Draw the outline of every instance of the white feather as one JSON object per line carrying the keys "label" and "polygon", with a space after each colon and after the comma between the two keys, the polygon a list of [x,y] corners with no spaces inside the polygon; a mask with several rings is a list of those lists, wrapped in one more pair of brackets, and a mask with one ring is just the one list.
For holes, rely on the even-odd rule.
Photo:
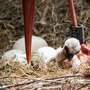
{"label": "white feather", "polygon": [[63,48],[60,47],[56,49],[56,54],[59,53],[61,53],[63,49]]}
{"label": "white feather", "polygon": [[56,61],[57,63],[64,62],[62,61],[66,59],[65,52],[63,48],[60,47],[56,49],[56,57],[55,55]]}
{"label": "white feather", "polygon": [[20,50],[16,50],[12,49],[14,50],[10,50],[4,53],[4,55],[2,57],[3,60],[14,60],[20,62],[22,64],[26,64],[26,57],[25,52],[24,52]]}
{"label": "white feather", "polygon": [[[38,50],[40,48],[46,46],[48,46],[47,42],[43,39],[39,37],[35,36],[32,36],[32,51]],[[21,50],[25,51],[25,42],[24,37],[20,39],[16,41],[17,42],[13,45],[13,49]]]}
{"label": "white feather", "polygon": [[50,47],[42,47],[39,49],[38,50],[39,55],[46,65],[52,58],[54,58],[56,55],[56,50],[54,48]]}
{"label": "white feather", "polygon": [[79,51],[80,51],[80,43],[78,39],[74,38],[70,38],[66,40],[64,46],[64,47],[67,46],[68,48],[70,53],[75,53]]}
{"label": "white feather", "polygon": [[72,59],[72,66],[75,67],[80,65],[81,63],[77,56],[75,55]]}
{"label": "white feather", "polygon": [[[44,64],[48,63],[54,56],[55,58],[56,52],[56,50],[54,48],[50,47],[46,46],[48,47],[41,47],[40,49],[36,50],[35,56],[33,53],[33,55],[34,59],[36,56],[37,60],[35,59],[37,61],[39,58],[40,60],[40,62],[44,62]],[[10,50],[4,53],[4,55],[2,57],[3,60],[14,60],[18,61],[22,64],[26,64],[26,56],[25,52],[21,51],[22,50],[18,50],[12,49],[14,50]],[[34,60],[33,59],[33,61],[34,61]]]}

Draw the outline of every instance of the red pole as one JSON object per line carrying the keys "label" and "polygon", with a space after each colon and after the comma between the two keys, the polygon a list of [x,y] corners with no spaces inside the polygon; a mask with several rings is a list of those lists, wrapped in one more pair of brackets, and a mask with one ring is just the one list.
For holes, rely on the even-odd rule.
{"label": "red pole", "polygon": [[[76,27],[78,26],[76,15],[74,4],[74,0],[68,0],[69,8],[69,12],[73,26]],[[89,55],[90,53],[90,48],[88,47],[84,44],[81,45],[81,50],[84,54]]]}
{"label": "red pole", "polygon": [[23,7],[24,21],[24,29],[25,37],[25,41],[26,55],[27,63],[29,64],[30,63],[31,55],[31,49],[32,35],[33,22],[34,16],[35,4],[35,0],[22,0]]}
{"label": "red pole", "polygon": [[77,21],[75,9],[74,4],[74,0],[68,0],[69,7],[69,11],[71,19],[73,26],[77,27],[78,26]]}

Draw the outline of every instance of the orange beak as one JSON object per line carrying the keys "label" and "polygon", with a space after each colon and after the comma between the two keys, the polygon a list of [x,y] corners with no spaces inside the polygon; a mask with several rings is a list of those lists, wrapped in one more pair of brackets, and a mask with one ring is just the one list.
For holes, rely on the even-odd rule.
{"label": "orange beak", "polygon": [[23,7],[24,21],[24,29],[25,37],[25,41],[26,55],[27,63],[29,64],[30,63],[31,55],[31,48],[32,42],[31,44],[32,40],[32,34],[33,26],[34,22],[33,24],[34,19],[34,15],[35,5],[35,0],[22,0]]}

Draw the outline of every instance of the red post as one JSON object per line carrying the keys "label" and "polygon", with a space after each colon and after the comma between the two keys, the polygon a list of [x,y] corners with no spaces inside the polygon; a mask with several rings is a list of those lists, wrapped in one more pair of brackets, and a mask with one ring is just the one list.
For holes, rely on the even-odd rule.
{"label": "red post", "polygon": [[31,46],[32,42],[31,44],[32,40],[32,33],[33,23],[34,19],[33,21],[34,17],[35,4],[35,0],[22,0],[23,7],[24,21],[24,27],[25,39],[25,43],[26,53],[27,63],[29,64],[30,63],[31,55]]}
{"label": "red post", "polygon": [[[72,24],[75,28],[76,27],[78,26],[76,15],[74,4],[74,0],[68,0],[69,8],[69,13],[71,18]],[[84,44],[81,44],[81,50],[84,54],[89,55],[90,55],[90,47],[88,47]]]}
{"label": "red post", "polygon": [[74,0],[68,0],[69,8],[69,12],[73,26],[77,27],[78,26],[77,21],[75,9],[74,4]]}

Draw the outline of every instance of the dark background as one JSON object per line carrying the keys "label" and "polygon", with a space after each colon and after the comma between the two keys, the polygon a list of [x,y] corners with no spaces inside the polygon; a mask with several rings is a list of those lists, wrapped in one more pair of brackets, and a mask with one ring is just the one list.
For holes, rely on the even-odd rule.
{"label": "dark background", "polygon": [[[71,21],[69,20],[68,5],[67,0],[36,0],[35,12],[34,29],[33,34],[39,36],[43,38],[47,41],[49,45],[55,48],[61,46],[65,40],[69,35],[68,34],[68,30],[71,24]],[[10,49],[16,40],[21,37],[24,33],[23,26],[24,28],[23,18],[22,5],[22,1],[20,0],[0,0],[0,52],[4,52],[5,50]],[[78,22],[79,24],[83,24],[86,28],[85,33],[89,33],[88,34],[88,35],[86,34],[86,37],[89,37],[90,33],[90,0],[76,0],[75,5],[77,16]]]}

